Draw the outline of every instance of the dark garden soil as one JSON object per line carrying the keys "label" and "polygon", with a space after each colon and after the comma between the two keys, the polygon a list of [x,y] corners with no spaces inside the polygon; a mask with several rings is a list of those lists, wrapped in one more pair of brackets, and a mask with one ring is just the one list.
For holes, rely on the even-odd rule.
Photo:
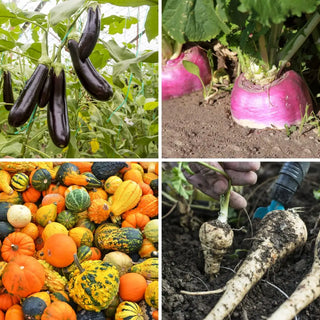
{"label": "dark garden soil", "polygon": [[[243,193],[248,201],[247,214],[243,211],[239,213],[238,217],[232,224],[235,235],[234,243],[228,255],[223,258],[221,271],[215,279],[211,280],[204,274],[203,265],[203,258],[198,237],[198,229],[202,222],[216,217],[216,213],[208,213],[193,210],[194,214],[187,217],[176,210],[166,217],[165,216],[170,209],[167,205],[163,205],[162,238],[162,279],[162,320],[202,320],[214,306],[221,294],[205,296],[190,296],[180,293],[181,290],[198,291],[213,290],[224,286],[244,259],[247,250],[251,246],[252,230],[248,214],[251,218],[255,209],[260,206],[267,206],[270,202],[269,196],[272,183],[278,173],[282,163],[262,163],[257,184],[251,187],[245,187]],[[230,317],[229,320],[257,320],[266,319],[285,299],[283,292],[290,295],[301,280],[311,267],[313,260],[314,241],[319,230],[320,204],[313,196],[313,190],[320,188],[320,163],[312,165],[301,187],[295,195],[289,207],[304,207],[301,217],[306,223],[308,230],[308,242],[303,248],[272,268],[256,286],[252,289]],[[297,316],[298,320],[320,320],[320,299],[317,299]],[[180,226],[182,220],[184,227]]]}
{"label": "dark garden soil", "polygon": [[210,103],[203,103],[202,90],[183,97],[162,102],[162,155],[166,158],[316,158],[320,157],[320,137],[315,128],[309,125],[305,125],[301,133],[297,129],[288,137],[286,130],[264,129],[251,129],[240,126],[233,121],[230,112],[230,92],[222,92],[216,95]]}

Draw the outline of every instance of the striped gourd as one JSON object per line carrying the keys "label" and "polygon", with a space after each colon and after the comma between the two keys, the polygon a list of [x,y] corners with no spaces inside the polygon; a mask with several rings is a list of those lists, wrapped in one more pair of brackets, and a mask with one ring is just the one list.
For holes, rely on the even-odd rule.
{"label": "striped gourd", "polygon": [[137,303],[128,301],[123,301],[118,305],[115,316],[115,320],[144,320],[144,317],[141,309]]}
{"label": "striped gourd", "polygon": [[17,191],[21,192],[26,190],[28,188],[29,184],[29,178],[27,174],[23,173],[17,173],[13,175],[11,179],[11,184],[13,188]]}
{"label": "striped gourd", "polygon": [[67,208],[68,209],[75,212],[80,212],[85,210],[90,206],[91,200],[90,202],[90,197],[87,191],[83,189],[74,189],[68,193],[65,199],[65,203]]}
{"label": "striped gourd", "polygon": [[39,191],[44,191],[48,189],[50,185],[52,180],[50,172],[46,169],[37,169],[31,173],[30,176],[30,182],[34,189],[38,190]]}
{"label": "striped gourd", "polygon": [[158,278],[158,258],[149,258],[144,261],[140,263],[133,266],[132,265],[131,272],[133,272],[138,273],[145,277],[148,280],[157,280]]}

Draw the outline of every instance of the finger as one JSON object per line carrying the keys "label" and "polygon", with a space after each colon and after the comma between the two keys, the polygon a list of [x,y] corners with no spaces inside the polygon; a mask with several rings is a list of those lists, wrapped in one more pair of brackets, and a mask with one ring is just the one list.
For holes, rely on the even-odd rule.
{"label": "finger", "polygon": [[246,172],[242,172],[231,170],[225,170],[231,179],[232,183],[232,185],[242,186],[247,185],[252,185],[256,183],[257,181],[257,175],[256,173],[252,171]]}
{"label": "finger", "polygon": [[254,161],[256,162],[225,162],[224,161],[223,166],[226,171],[227,169],[236,171],[245,172],[252,171],[256,171],[260,169],[260,165],[261,165],[259,161]]}
{"label": "finger", "polygon": [[240,195],[240,194],[233,191],[231,191],[230,198],[230,207],[234,208],[235,209],[242,209],[246,207],[247,206],[247,202],[245,198]]}

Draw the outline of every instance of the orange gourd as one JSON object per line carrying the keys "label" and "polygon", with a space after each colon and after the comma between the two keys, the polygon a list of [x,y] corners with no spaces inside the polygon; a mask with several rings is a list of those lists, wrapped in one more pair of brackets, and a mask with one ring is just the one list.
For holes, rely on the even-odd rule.
{"label": "orange gourd", "polygon": [[25,227],[21,229],[21,232],[26,234],[29,235],[34,241],[39,235],[39,230],[37,226],[37,225],[32,222],[29,222]]}
{"label": "orange gourd", "polygon": [[2,281],[3,285],[10,294],[16,295],[22,298],[26,297],[31,294],[40,291],[44,284],[45,280],[45,271],[42,265],[35,258],[28,256],[24,255],[20,255],[13,258],[9,261],[4,270],[2,277]]}
{"label": "orange gourd", "polygon": [[139,183],[140,188],[141,187],[142,193],[143,195],[152,194],[153,196],[153,191],[149,184],[146,183],[142,181],[142,182]]}
{"label": "orange gourd", "polygon": [[77,317],[75,312],[71,306],[67,303],[62,301],[54,301],[45,309],[41,317],[41,320],[77,320]]}
{"label": "orange gourd", "polygon": [[120,279],[119,294],[122,300],[126,301],[137,302],[143,299],[144,298],[144,294],[147,287],[147,282],[145,278],[141,275],[137,273],[126,273],[120,277]]}
{"label": "orange gourd", "polygon": [[0,310],[0,320],[4,320],[5,318],[5,313],[4,315],[3,311]]}
{"label": "orange gourd", "polygon": [[91,172],[91,169],[93,162],[69,162],[72,164],[76,165],[80,171],[80,173]]}
{"label": "orange gourd", "polygon": [[67,187],[64,186],[59,184],[50,184],[49,188],[47,190],[43,191],[42,190],[42,195],[45,196],[48,194],[57,193],[63,196],[64,196],[65,190],[66,192]]}
{"label": "orange gourd", "polygon": [[142,175],[141,171],[140,171],[136,169],[129,169],[123,176],[123,180],[125,181],[129,180],[134,181],[139,184],[139,183],[143,181]]}
{"label": "orange gourd", "polygon": [[12,306],[7,310],[7,311],[5,315],[5,320],[24,320],[24,316],[23,312],[22,307],[21,305],[16,304]]}
{"label": "orange gourd", "polygon": [[73,256],[77,251],[77,247],[75,243],[72,238],[67,235],[58,233],[51,236],[45,241],[43,249],[44,256],[45,260],[53,266],[60,268],[69,266],[74,260]]}
{"label": "orange gourd", "polygon": [[90,247],[90,251],[91,249],[92,254],[89,260],[100,260],[101,258],[101,252],[98,248],[94,247]]}
{"label": "orange gourd", "polygon": [[35,203],[39,200],[41,196],[41,192],[37,190],[31,186],[27,189],[27,190],[22,193],[22,195],[24,202],[30,202]]}
{"label": "orange gourd", "polygon": [[64,197],[66,198],[69,192],[76,189],[81,189],[86,191],[86,189],[82,186],[74,185],[70,185],[72,186],[67,187],[64,193]]}
{"label": "orange gourd", "polygon": [[42,200],[41,204],[44,206],[45,205],[51,204],[53,203],[57,205],[57,213],[58,213],[62,212],[65,208],[65,200],[64,196],[61,195],[56,193],[50,193],[52,194],[45,195]]}
{"label": "orange gourd", "polygon": [[147,172],[149,173],[145,173],[143,176],[143,182],[147,183],[145,184],[150,184],[152,180],[158,179],[158,175],[152,172]]}
{"label": "orange gourd", "polygon": [[96,199],[100,199],[107,200],[108,196],[106,192],[106,191],[101,188],[94,188],[88,192],[90,197],[91,202]]}
{"label": "orange gourd", "polygon": [[7,310],[13,305],[18,303],[20,300],[20,298],[19,297],[5,292],[0,294],[0,310],[6,311]]}
{"label": "orange gourd", "polygon": [[107,200],[101,199],[96,199],[91,202],[91,203],[88,209],[88,216],[90,220],[98,224],[102,223],[103,221],[107,220],[110,214],[110,205]]}
{"label": "orange gourd", "polygon": [[138,228],[141,230],[143,230],[144,226],[150,221],[150,218],[146,215],[142,214],[139,212],[135,212],[133,213],[128,215],[122,223],[122,227],[127,227]]}
{"label": "orange gourd", "polygon": [[1,253],[3,260],[8,261],[9,261],[13,258],[20,255],[32,256],[33,255],[35,251],[35,247],[34,240],[28,235],[24,233],[20,232],[14,232],[10,234],[4,239],[1,249]]}
{"label": "orange gourd", "polygon": [[158,215],[158,198],[151,194],[147,194],[142,196],[138,204],[137,208],[141,213],[146,215],[150,217],[150,218],[155,217]]}
{"label": "orange gourd", "polygon": [[145,238],[146,239],[143,239],[142,245],[138,253],[141,258],[149,258],[151,257],[151,253],[157,250],[153,243],[149,240]]}
{"label": "orange gourd", "polygon": [[158,310],[154,310],[156,311],[153,311],[152,316],[154,320],[158,320]]}
{"label": "orange gourd", "polygon": [[26,202],[25,201],[24,206],[28,207],[32,215],[32,222],[35,222],[35,216],[38,209],[38,206],[34,203],[30,202]]}

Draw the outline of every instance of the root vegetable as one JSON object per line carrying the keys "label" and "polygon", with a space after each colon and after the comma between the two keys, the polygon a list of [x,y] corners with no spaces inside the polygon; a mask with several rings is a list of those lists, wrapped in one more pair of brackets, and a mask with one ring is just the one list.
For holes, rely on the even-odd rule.
{"label": "root vegetable", "polygon": [[254,241],[250,252],[233,278],[228,281],[226,285],[226,290],[218,302],[204,320],[223,320],[234,310],[248,292],[263,276],[268,269],[277,262],[291,253],[297,248],[305,244],[307,237],[307,232],[305,224],[300,218],[298,214],[292,211],[287,211],[275,210],[268,213],[263,219]]}
{"label": "root vegetable", "polygon": [[319,231],[315,244],[314,257],[314,261],[312,267],[310,271],[304,278],[290,297],[267,319],[269,320],[290,320],[294,318],[296,314],[297,314],[306,307],[312,302],[320,296],[320,233]]}
{"label": "root vegetable", "polygon": [[199,231],[199,236],[205,260],[205,273],[212,276],[218,273],[220,269],[220,264],[223,257],[229,248],[232,244],[233,240],[233,232],[229,224],[217,220],[212,221],[203,223]]}

